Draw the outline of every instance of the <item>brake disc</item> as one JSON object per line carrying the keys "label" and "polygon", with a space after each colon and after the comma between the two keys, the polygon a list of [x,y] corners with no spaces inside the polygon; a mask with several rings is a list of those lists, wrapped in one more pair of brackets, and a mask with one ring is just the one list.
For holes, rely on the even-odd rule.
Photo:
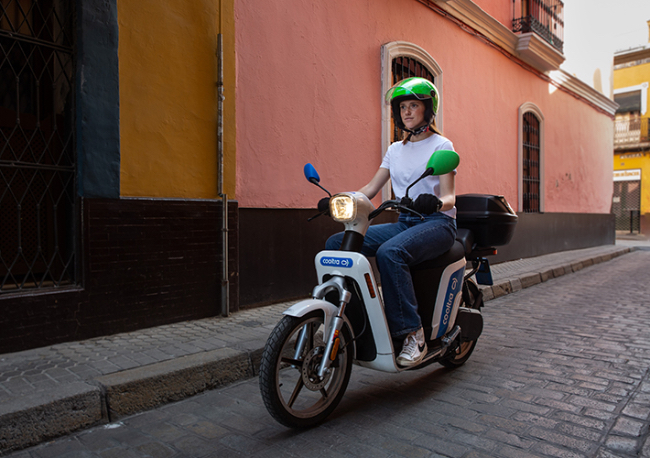
{"label": "brake disc", "polygon": [[313,349],[308,353],[303,362],[301,371],[303,383],[309,390],[314,391],[322,389],[328,382],[331,377],[332,371],[328,370],[322,380],[318,377],[317,372],[322,360],[324,348],[320,346]]}

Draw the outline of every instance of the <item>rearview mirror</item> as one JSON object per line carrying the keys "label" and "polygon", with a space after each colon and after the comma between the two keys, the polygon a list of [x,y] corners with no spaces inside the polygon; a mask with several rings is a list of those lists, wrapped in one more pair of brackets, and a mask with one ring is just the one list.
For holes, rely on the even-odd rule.
{"label": "rearview mirror", "polygon": [[444,175],[456,169],[459,164],[459,156],[455,151],[449,150],[436,150],[431,156],[427,164],[427,172],[431,169],[430,175]]}
{"label": "rearview mirror", "polygon": [[415,181],[408,186],[405,193],[405,197],[408,198],[409,190],[417,183],[428,176],[435,175],[439,176],[444,175],[454,170],[459,165],[459,156],[455,151],[449,150],[436,150],[431,156],[427,164],[427,167],[421,176]]}
{"label": "rearview mirror", "polygon": [[315,183],[313,184],[318,183],[320,182],[320,178],[316,170],[312,164],[311,163],[307,163],[304,167],[304,174],[306,179],[310,182]]}

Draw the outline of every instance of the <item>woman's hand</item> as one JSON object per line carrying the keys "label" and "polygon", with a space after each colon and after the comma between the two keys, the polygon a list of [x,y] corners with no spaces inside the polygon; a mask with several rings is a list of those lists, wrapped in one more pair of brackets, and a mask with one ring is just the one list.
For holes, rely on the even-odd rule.
{"label": "woman's hand", "polygon": [[412,208],[418,213],[427,215],[435,213],[439,211],[443,204],[439,198],[432,194],[425,193],[418,196],[413,203]]}

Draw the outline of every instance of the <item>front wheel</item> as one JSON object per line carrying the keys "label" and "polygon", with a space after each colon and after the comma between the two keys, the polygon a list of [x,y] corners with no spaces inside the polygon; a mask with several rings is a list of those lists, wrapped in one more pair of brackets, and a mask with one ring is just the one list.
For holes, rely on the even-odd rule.
{"label": "front wheel", "polygon": [[[455,350],[451,351],[450,354],[439,361],[442,366],[452,369],[462,366],[470,357],[476,345],[477,339],[473,340],[461,341],[458,345]],[[477,285],[472,280],[468,279],[463,283],[463,289],[461,306],[479,310],[483,303],[481,293]]]}
{"label": "front wheel", "polygon": [[267,410],[280,423],[291,428],[308,428],[321,423],[338,405],[348,385],[352,362],[352,349],[345,346],[351,342],[350,332],[345,325],[339,336],[341,340],[338,353],[322,381],[316,374],[325,350],[324,333],[324,320],[322,312],[313,312],[303,317],[284,316],[272,332],[265,346],[260,367],[260,389]]}

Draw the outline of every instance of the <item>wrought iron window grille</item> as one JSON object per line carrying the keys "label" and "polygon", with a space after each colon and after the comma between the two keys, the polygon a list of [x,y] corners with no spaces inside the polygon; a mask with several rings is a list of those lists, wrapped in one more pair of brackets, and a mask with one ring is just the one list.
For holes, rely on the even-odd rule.
{"label": "wrought iron window grille", "polygon": [[526,213],[535,213],[540,212],[540,156],[541,152],[540,123],[539,119],[531,111],[523,114],[523,168],[522,172],[523,188],[523,211]]}
{"label": "wrought iron window grille", "polygon": [[77,257],[76,228],[77,213],[75,136],[74,131],[74,0],[0,0],[0,293],[60,286],[75,282]]}
{"label": "wrought iron window grille", "polygon": [[521,0],[521,17],[515,19],[515,0],[513,0],[513,32],[518,33],[518,32],[525,33],[534,32],[559,51],[563,53],[563,29],[564,27],[563,14],[564,3],[560,0]]}
{"label": "wrought iron window grille", "polygon": [[[421,77],[429,80],[435,84],[435,78],[432,73],[428,70],[426,66],[416,59],[404,56],[394,58],[391,63],[392,67],[393,85],[404,79],[412,77]],[[403,131],[393,124],[393,142],[403,140]]]}

